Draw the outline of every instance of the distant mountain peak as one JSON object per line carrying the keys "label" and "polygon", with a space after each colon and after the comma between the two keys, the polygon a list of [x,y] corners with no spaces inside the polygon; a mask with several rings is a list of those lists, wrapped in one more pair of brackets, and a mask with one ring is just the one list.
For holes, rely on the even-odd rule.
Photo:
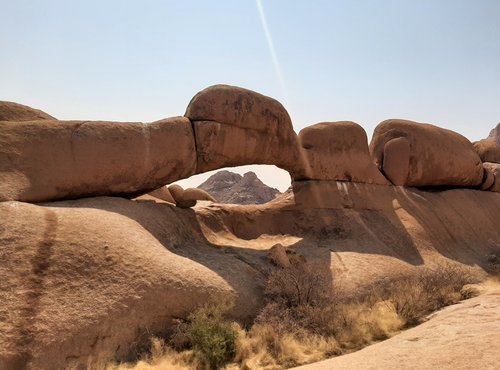
{"label": "distant mountain peak", "polygon": [[250,171],[242,175],[226,170],[222,170],[209,177],[209,178],[197,187],[204,190],[210,194],[218,201],[222,203],[243,204],[263,204],[275,198],[280,192],[276,189],[269,187],[262,182],[254,172]]}

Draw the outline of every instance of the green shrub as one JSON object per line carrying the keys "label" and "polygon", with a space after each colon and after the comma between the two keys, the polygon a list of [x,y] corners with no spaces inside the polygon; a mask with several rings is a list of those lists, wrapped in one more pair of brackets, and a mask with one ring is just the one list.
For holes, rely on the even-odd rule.
{"label": "green shrub", "polygon": [[204,364],[212,370],[221,368],[233,359],[236,351],[236,346],[237,332],[232,323],[224,318],[224,314],[228,311],[231,306],[226,300],[219,303],[210,303],[205,305],[197,310],[189,316],[189,326],[187,330],[187,336],[200,362]]}

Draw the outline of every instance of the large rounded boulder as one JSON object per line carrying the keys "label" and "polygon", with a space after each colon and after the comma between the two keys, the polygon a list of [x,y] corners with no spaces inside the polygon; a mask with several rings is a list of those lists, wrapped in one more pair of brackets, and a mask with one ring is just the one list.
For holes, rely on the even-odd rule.
{"label": "large rounded boulder", "polygon": [[184,117],[175,117],[148,124],[120,122],[59,121],[54,120],[16,122],[0,122],[0,200],[17,200],[33,202],[100,195],[135,195],[144,193],[193,174],[196,166],[196,154],[192,128],[190,121]]}
{"label": "large rounded boulder", "polygon": [[292,173],[298,173],[302,170],[297,142],[297,137],[293,129],[291,120],[285,108],[276,100],[253,91],[238,87],[223,85],[216,85],[207,88],[196,94],[188,105],[185,116],[193,122],[197,152],[197,173],[205,172],[213,169],[251,164],[268,164],[275,165]]}
{"label": "large rounded boulder", "polygon": [[380,184],[390,184],[374,164],[368,150],[367,135],[361,126],[353,122],[342,121],[340,122],[323,122],[302,129],[299,133],[299,140],[305,163],[307,179],[316,180],[336,180]]}
{"label": "large rounded boulder", "polygon": [[395,184],[407,186],[442,186],[475,187],[481,185],[483,178],[483,168],[482,163],[471,142],[460,134],[433,125],[403,120],[392,119],[380,123],[375,130],[370,146],[370,152],[375,162],[388,179]]}
{"label": "large rounded boulder", "polygon": [[0,121],[14,121],[18,122],[23,121],[50,120],[54,120],[55,118],[44,112],[40,110],[36,109],[20,104],[12,102],[4,101],[0,101]]}

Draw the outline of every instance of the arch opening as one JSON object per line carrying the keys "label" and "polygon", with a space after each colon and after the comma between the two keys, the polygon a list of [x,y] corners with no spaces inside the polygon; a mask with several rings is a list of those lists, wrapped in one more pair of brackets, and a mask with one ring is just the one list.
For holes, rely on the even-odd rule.
{"label": "arch opening", "polygon": [[174,182],[173,184],[179,185],[183,188],[200,188],[208,192],[217,202],[235,204],[262,204],[270,201],[280,194],[286,191],[291,185],[291,178],[288,172],[274,165],[243,165],[245,166],[226,167],[191,176],[191,177]]}

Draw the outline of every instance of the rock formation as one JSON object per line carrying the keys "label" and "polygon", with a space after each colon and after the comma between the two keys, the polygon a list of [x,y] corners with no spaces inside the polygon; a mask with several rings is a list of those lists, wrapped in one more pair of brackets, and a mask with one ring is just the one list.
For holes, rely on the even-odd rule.
{"label": "rock formation", "polygon": [[168,187],[168,190],[174,200],[176,205],[181,208],[187,208],[192,207],[196,204],[198,200],[204,200],[208,201],[215,202],[215,200],[212,196],[202,189],[192,188],[183,189],[180,185],[175,184]]}
{"label": "rock formation", "polygon": [[482,161],[487,162],[500,163],[500,123],[492,130],[487,138],[474,143],[474,146]]}
{"label": "rock formation", "polygon": [[366,133],[362,127],[354,122],[344,121],[340,122],[323,122],[302,129],[299,134],[299,140],[306,168],[305,178],[313,180],[337,180],[381,184],[389,184],[385,177],[381,174],[373,162],[369,153]]}
{"label": "rock formation", "polygon": [[482,184],[483,174],[483,169],[480,158],[475,151],[473,145],[463,136],[451,131],[429,124],[425,124],[404,120],[388,120],[379,124],[375,130],[370,146],[370,152],[381,171],[395,184],[399,185],[424,187],[429,186],[474,187]]}
{"label": "rock formation", "polygon": [[196,164],[196,158],[192,128],[189,120],[183,117],[175,117],[148,124],[138,123],[71,121],[56,121],[52,120],[17,122],[0,122],[0,200],[17,200],[33,202],[67,198],[76,198],[97,195],[119,195],[144,193],[176,180],[193,174]]}
{"label": "rock formation", "polygon": [[492,192],[456,189],[435,193],[409,188],[330,181],[303,181],[297,197],[283,197],[267,204],[242,206],[216,204],[187,211],[165,203],[140,202],[114,197],[89,198],[36,205],[12,201],[0,203],[0,368],[56,369],[63,368],[94,368],[95,361],[127,360],[134,344],[146,339],[148,334],[161,333],[171,325],[174,318],[184,318],[208,298],[222,294],[234,294],[237,301],[232,316],[244,321],[256,314],[262,302],[262,287],[267,269],[273,268],[267,253],[276,243],[316,264],[318,271],[331,274],[334,281],[350,290],[362,289],[378,279],[451,260],[478,268],[487,264],[486,256],[499,247],[494,243],[500,241],[500,194]]}
{"label": "rock formation", "polygon": [[162,187],[155,190],[147,194],[167,202],[175,204],[175,201],[167,186],[162,186]]}
{"label": "rock formation", "polygon": [[246,172],[243,176],[226,170],[222,170],[211,176],[204,182],[197,187],[205,190],[219,202],[223,203],[244,204],[263,204],[275,198],[280,192],[276,189],[270,187],[264,184],[257,176],[254,172]]}
{"label": "rock formation", "polygon": [[194,96],[187,108],[185,115],[192,121],[196,138],[197,152],[197,167],[196,172],[200,173],[219,168],[253,164],[272,164],[291,172],[299,174],[302,170],[296,137],[289,115],[280,102],[268,97],[242,88],[224,85],[215,85],[203,90]]}
{"label": "rock formation", "polygon": [[[498,163],[494,163],[486,162],[482,164],[484,165],[485,170],[489,175],[492,180],[486,181],[484,187],[488,190],[496,192],[500,192],[500,164]],[[489,187],[485,187],[488,183],[492,183]]]}
{"label": "rock formation", "polygon": [[[253,318],[263,303],[263,286],[269,269],[310,260],[323,275],[349,291],[366,289],[378,280],[449,262],[464,264],[481,274],[488,265],[487,257],[500,248],[500,163],[482,163],[470,142],[459,134],[430,125],[391,120],[378,125],[370,147],[371,155],[386,176],[400,187],[383,185],[366,154],[366,136],[355,123],[319,124],[303,131],[299,145],[286,110],[277,101],[245,89],[218,85],[198,93],[189,105],[185,117],[175,117],[148,124],[75,121],[60,121],[40,115],[30,108],[0,105],[0,220],[0,369],[31,369],[92,368],[111,360],[125,361],[149,335],[166,332],[177,318],[183,318],[210,298],[230,295],[236,299],[231,316],[244,322]],[[174,184],[155,193],[174,203],[121,199],[142,194],[208,169],[245,164],[273,164],[288,170],[294,179],[292,190],[263,205],[202,204],[187,211],[199,200],[213,200],[201,189],[184,189]],[[421,190],[412,186],[447,186],[439,192]],[[449,189],[467,186],[492,190]],[[250,184],[257,179],[250,174],[244,177]],[[80,199],[49,202],[63,197]]]}
{"label": "rock formation", "polygon": [[55,118],[44,112],[40,110],[36,109],[23,105],[17,103],[4,101],[0,101],[0,121],[12,121],[17,122],[26,121],[49,120],[55,120]]}

